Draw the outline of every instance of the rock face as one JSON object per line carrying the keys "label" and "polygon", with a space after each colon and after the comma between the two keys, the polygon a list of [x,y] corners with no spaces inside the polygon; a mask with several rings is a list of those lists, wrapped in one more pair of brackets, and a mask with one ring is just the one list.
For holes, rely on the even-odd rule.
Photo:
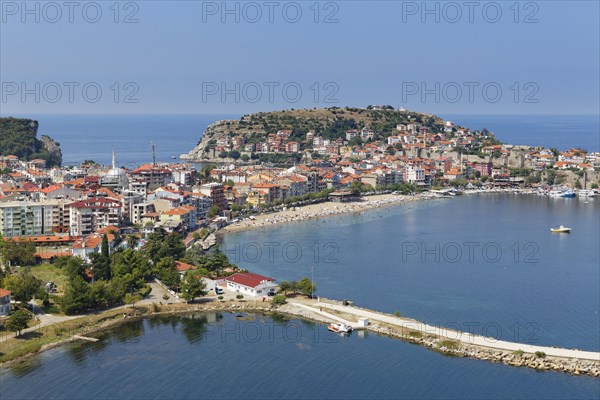
{"label": "rock face", "polygon": [[60,146],[60,144],[50,137],[46,135],[41,135],[40,140],[46,152],[48,153],[51,160],[54,160],[55,164],[53,165],[61,165],[62,161],[62,152]]}
{"label": "rock face", "polygon": [[62,162],[62,155],[59,144],[49,137],[44,135],[38,140],[37,135],[39,125],[38,121],[20,118],[6,117],[8,118],[0,118],[0,155],[14,155],[23,160],[42,159],[46,160],[48,166],[60,166]]}

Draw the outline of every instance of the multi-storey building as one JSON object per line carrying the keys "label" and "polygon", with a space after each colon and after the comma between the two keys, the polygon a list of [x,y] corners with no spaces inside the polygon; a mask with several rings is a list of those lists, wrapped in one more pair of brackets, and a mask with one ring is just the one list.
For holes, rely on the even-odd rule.
{"label": "multi-storey building", "polygon": [[102,228],[109,226],[119,226],[121,219],[121,203],[116,200],[108,198],[92,198],[76,202],[69,205],[70,209],[70,235],[77,236],[88,235]]}
{"label": "multi-storey building", "polygon": [[61,203],[57,201],[36,202],[15,202],[0,203],[0,232],[4,237],[27,236],[51,234],[60,231],[60,227],[64,220]]}

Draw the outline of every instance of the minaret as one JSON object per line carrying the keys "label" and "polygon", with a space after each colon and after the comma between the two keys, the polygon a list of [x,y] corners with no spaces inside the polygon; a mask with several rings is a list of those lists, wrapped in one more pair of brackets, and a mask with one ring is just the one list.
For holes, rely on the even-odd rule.
{"label": "minaret", "polygon": [[115,169],[116,167],[116,154],[114,149],[113,147],[112,154],[112,168]]}

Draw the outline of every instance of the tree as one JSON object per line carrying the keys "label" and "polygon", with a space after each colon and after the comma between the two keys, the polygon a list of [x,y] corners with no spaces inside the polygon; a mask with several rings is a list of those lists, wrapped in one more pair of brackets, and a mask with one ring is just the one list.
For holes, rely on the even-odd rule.
{"label": "tree", "polygon": [[213,218],[219,214],[220,210],[219,206],[215,204],[211,206],[207,214],[208,219]]}
{"label": "tree", "polygon": [[80,257],[68,257],[68,258],[56,261],[58,266],[64,270],[66,275],[70,278],[68,279],[72,279],[76,276],[84,277],[85,267],[84,260]]}
{"label": "tree", "polygon": [[20,336],[22,330],[27,329],[28,323],[32,318],[31,314],[27,310],[20,309],[15,312],[8,320],[5,325],[7,329],[16,332],[16,336]]}
{"label": "tree", "polygon": [[2,250],[2,256],[5,262],[7,262],[11,265],[31,265],[35,263],[35,255],[36,250],[35,245],[31,240],[19,240],[11,239],[3,242]]}
{"label": "tree", "polygon": [[316,285],[308,278],[306,277],[301,280],[298,283],[297,287],[299,292],[303,294],[303,295],[310,296],[316,292]]}
{"label": "tree", "polygon": [[251,159],[250,158],[247,154],[243,154],[242,156],[241,154],[241,159],[243,162],[247,162]]}
{"label": "tree", "polygon": [[56,298],[65,314],[69,315],[76,314],[91,307],[89,286],[85,280],[80,276],[74,276],[70,281],[65,290],[65,294],[62,298],[58,297]]}
{"label": "tree", "polygon": [[131,249],[135,249],[139,243],[139,237],[134,234],[129,234],[131,235],[127,235],[126,239],[127,247]]}
{"label": "tree", "polygon": [[15,300],[26,303],[35,297],[39,293],[42,288],[42,281],[31,274],[29,268],[21,269],[18,274],[9,276],[4,279],[4,285],[8,290],[12,292],[12,296]]}
{"label": "tree", "polygon": [[292,290],[291,287],[290,282],[286,281],[282,281],[279,285],[279,292],[284,293],[282,294],[287,294],[287,292]]}
{"label": "tree", "polygon": [[180,284],[180,277],[177,271],[175,261],[172,257],[165,257],[158,262],[155,267],[158,278],[160,280],[167,286],[174,289],[178,289]]}
{"label": "tree", "polygon": [[554,185],[554,184],[556,180],[557,172],[551,169],[547,171],[546,180],[547,178],[547,183],[550,185]]}
{"label": "tree", "polygon": [[359,181],[353,181],[349,188],[352,193],[356,196],[358,196],[361,194],[362,190],[362,183]]}
{"label": "tree", "polygon": [[185,274],[181,282],[181,295],[187,302],[192,301],[193,302],[196,297],[204,296],[206,293],[205,289],[207,285],[197,271],[189,270]]}
{"label": "tree", "polygon": [[171,257],[177,260],[184,256],[185,250],[185,246],[180,236],[176,234],[167,235],[165,231],[160,229],[149,235],[146,243],[143,248],[146,255],[155,263],[166,257]]}
{"label": "tree", "polygon": [[141,300],[141,296],[137,294],[133,294],[127,293],[125,296],[124,301],[126,304],[130,304],[133,308],[135,305],[135,303]]}

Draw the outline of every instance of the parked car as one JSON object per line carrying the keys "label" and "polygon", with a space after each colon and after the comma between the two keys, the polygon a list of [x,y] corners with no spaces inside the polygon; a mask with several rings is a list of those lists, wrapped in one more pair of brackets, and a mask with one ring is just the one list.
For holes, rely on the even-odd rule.
{"label": "parked car", "polygon": [[217,295],[221,295],[225,293],[223,289],[219,287],[215,287],[215,292]]}

